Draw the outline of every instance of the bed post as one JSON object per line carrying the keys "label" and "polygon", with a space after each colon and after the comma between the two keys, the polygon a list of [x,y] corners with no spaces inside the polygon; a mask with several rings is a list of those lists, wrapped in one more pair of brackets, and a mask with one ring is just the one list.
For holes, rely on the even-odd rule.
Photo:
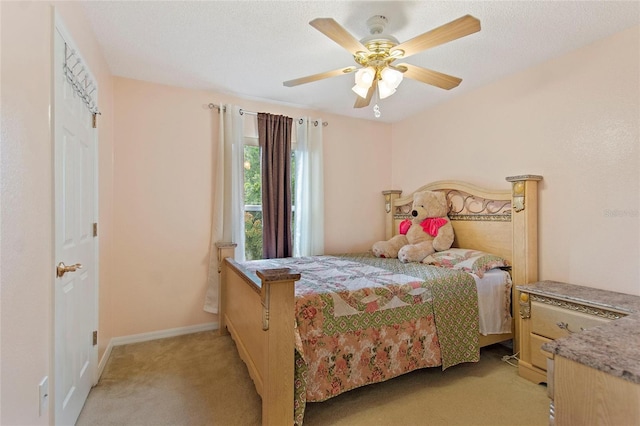
{"label": "bed post", "polygon": [[395,228],[394,213],[393,209],[394,201],[401,195],[402,191],[400,190],[386,190],[381,192],[383,193],[385,200],[385,240],[392,238],[396,233]]}
{"label": "bed post", "polygon": [[225,321],[225,309],[226,285],[227,281],[226,276],[226,268],[223,268],[223,263],[226,258],[234,258],[235,253],[236,243],[226,242],[215,242],[218,252],[218,276],[219,280],[218,301],[219,308],[218,309],[219,335],[225,335],[229,334]]}
{"label": "bed post", "polygon": [[261,298],[263,310],[263,329],[266,335],[265,340],[266,345],[263,377],[262,400],[262,425],[292,425],[294,420],[294,366],[295,337],[294,332],[295,316],[294,284],[302,276],[298,273],[291,273],[287,267],[283,269],[258,270],[256,273],[262,282],[261,289]]}
{"label": "bed post", "polygon": [[518,309],[519,293],[515,287],[519,285],[524,285],[538,280],[538,232],[537,228],[538,202],[538,181],[542,180],[542,176],[536,175],[507,176],[506,180],[512,183],[512,212],[513,242],[512,263],[514,267],[512,273],[513,288],[512,295],[512,315],[516,324],[513,342],[514,351],[519,351],[520,331],[520,322]]}

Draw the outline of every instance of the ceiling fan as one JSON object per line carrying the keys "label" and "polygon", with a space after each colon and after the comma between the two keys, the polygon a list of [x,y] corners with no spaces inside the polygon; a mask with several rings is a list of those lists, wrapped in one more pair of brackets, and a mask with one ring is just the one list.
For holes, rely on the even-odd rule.
{"label": "ceiling fan", "polygon": [[447,90],[451,89],[459,85],[462,79],[428,69],[405,63],[395,63],[396,60],[403,59],[422,51],[457,39],[476,32],[481,29],[479,20],[471,15],[467,15],[401,43],[394,37],[383,32],[388,21],[385,16],[376,15],[366,20],[370,35],[359,41],[332,18],[316,18],[308,23],[352,54],[357,65],[295,79],[283,82],[284,86],[291,87],[332,77],[355,72],[355,85],[352,90],[358,94],[354,108],[367,107],[377,89],[379,99],[384,99],[395,92],[403,77],[409,78]]}

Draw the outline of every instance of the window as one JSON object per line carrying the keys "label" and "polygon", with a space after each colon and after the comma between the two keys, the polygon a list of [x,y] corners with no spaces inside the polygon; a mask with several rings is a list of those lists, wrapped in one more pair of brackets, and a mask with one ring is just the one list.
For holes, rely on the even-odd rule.
{"label": "window", "polygon": [[[245,138],[244,155],[244,196],[245,200],[244,213],[245,235],[245,256],[246,260],[262,259],[262,196],[261,155],[260,149],[257,138]],[[292,236],[293,232],[295,209],[295,151],[292,147],[291,168],[292,222]]]}

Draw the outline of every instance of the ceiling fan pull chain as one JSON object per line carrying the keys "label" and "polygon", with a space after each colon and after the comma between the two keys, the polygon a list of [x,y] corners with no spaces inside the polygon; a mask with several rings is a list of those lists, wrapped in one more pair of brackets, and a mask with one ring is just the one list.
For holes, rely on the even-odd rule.
{"label": "ceiling fan pull chain", "polygon": [[[381,117],[381,113],[380,108],[377,102],[376,102],[373,108],[374,116],[375,118],[379,118]],[[379,90],[377,86],[376,85],[375,92],[375,98],[376,96],[378,103],[380,100]]]}

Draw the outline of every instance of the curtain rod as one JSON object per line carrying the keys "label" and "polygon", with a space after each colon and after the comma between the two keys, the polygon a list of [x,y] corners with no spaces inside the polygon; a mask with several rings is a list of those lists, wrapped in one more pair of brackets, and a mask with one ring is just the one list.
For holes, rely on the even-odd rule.
{"label": "curtain rod", "polygon": [[[255,115],[259,114],[257,112],[249,111],[242,109],[239,110],[240,115],[245,115],[243,114],[251,115]],[[211,103],[208,104],[209,109],[217,109],[219,110],[226,107],[218,105]],[[328,122],[323,121],[321,126],[325,127],[328,126]],[[301,125],[303,122],[303,118],[299,118],[298,121]],[[316,126],[318,125],[318,121],[316,120],[312,123]]]}

